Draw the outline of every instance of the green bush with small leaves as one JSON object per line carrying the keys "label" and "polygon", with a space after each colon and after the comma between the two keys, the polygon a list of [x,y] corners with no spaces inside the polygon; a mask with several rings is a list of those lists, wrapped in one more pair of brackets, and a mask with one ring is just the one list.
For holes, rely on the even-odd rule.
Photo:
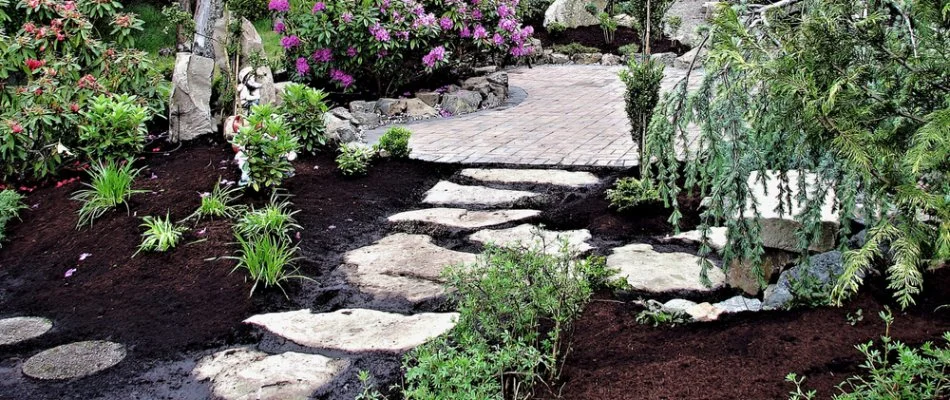
{"label": "green bush with small leaves", "polygon": [[19,217],[19,212],[27,207],[23,204],[24,196],[11,189],[5,189],[0,192],[0,246],[2,246],[2,242],[5,238],[5,232],[7,224],[12,220]]}
{"label": "green bush with small leaves", "polygon": [[298,137],[302,145],[308,152],[313,153],[328,143],[324,115],[329,108],[326,102],[327,96],[325,92],[301,84],[291,83],[286,88],[283,97],[283,110],[289,127],[292,134]]}
{"label": "green bush with small leaves", "polygon": [[291,134],[289,126],[285,119],[274,106],[267,104],[253,106],[247,120],[247,125],[241,127],[235,138],[235,143],[242,148],[247,160],[251,187],[258,191],[262,188],[274,188],[279,186],[286,177],[294,172],[294,168],[288,157],[300,150],[300,144],[295,136]]}
{"label": "green bush with small leaves", "polygon": [[82,206],[78,211],[79,216],[77,224],[77,228],[87,225],[92,225],[94,221],[103,215],[108,211],[124,204],[128,213],[128,200],[133,194],[145,192],[144,190],[132,190],[132,184],[136,176],[140,173],[142,169],[134,169],[131,163],[121,163],[111,160],[104,163],[98,163],[93,165],[90,172],[91,183],[83,183],[88,189],[79,190],[73,194],[72,199],[82,202]]}
{"label": "green bush with small leaves", "polygon": [[154,251],[163,252],[171,249],[177,246],[187,228],[176,226],[171,222],[168,213],[164,219],[147,216],[143,218],[143,223],[141,226],[147,229],[142,235],[143,239],[136,254],[142,251]]}
{"label": "green bush with small leaves", "polygon": [[650,180],[641,180],[631,177],[618,179],[615,183],[613,188],[606,191],[607,198],[611,206],[619,211],[623,211],[645,203],[658,202],[660,199],[659,189],[655,188]]}
{"label": "green bush with small leaves", "polygon": [[369,165],[375,154],[373,150],[366,146],[360,143],[349,143],[341,145],[339,149],[340,153],[336,159],[337,167],[344,176],[358,176],[368,174]]}
{"label": "green bush with small leaves", "polygon": [[412,149],[409,148],[409,140],[412,134],[410,130],[404,127],[390,127],[379,140],[378,148],[385,151],[395,158],[408,158]]}
{"label": "green bush with small leaves", "polygon": [[565,54],[571,56],[578,54],[585,53],[598,53],[601,51],[597,48],[591,47],[580,44],[575,42],[565,45],[554,45],[553,48],[554,52],[559,53]]}
{"label": "green bush with small leaves", "polygon": [[79,127],[79,137],[82,149],[89,159],[96,160],[114,159],[119,160],[129,160],[135,157],[143,150],[147,137],[145,122],[149,117],[148,109],[144,106],[138,104],[136,96],[125,94],[112,96],[104,95],[95,96],[89,103],[86,111],[82,112],[83,120]]}
{"label": "green bush with small leaves", "polygon": [[553,22],[546,27],[547,32],[553,37],[560,37],[567,29],[566,25],[558,22]]}
{"label": "green bush with small leaves", "polygon": [[646,304],[646,309],[637,314],[636,319],[637,324],[652,325],[653,327],[666,326],[674,326],[690,322],[692,317],[684,313],[667,311],[663,308],[663,304],[653,300],[649,300]]}

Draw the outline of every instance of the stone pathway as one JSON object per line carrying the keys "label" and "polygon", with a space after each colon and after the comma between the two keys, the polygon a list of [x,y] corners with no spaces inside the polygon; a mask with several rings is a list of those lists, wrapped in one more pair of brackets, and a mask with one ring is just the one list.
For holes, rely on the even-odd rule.
{"label": "stone pathway", "polygon": [[11,317],[13,318],[0,319],[0,346],[14,344],[34,338],[42,335],[51,329],[53,325],[51,321],[45,318],[37,317]]}
{"label": "stone pathway", "polygon": [[[510,85],[524,90],[528,97],[518,105],[448,118],[427,120],[408,124],[413,133],[410,143],[412,150],[411,157],[428,161],[470,164],[500,164],[524,166],[589,166],[622,168],[636,166],[638,162],[637,145],[631,140],[629,123],[624,110],[624,86],[617,75],[622,67],[576,65],[556,66],[543,65],[532,68],[518,68],[509,71]],[[668,90],[687,73],[684,69],[666,68],[662,90]],[[701,79],[695,78],[691,80],[693,88]]]}
{"label": "stone pathway", "polygon": [[126,357],[125,347],[121,344],[105,341],[85,341],[63,345],[38,353],[27,360],[22,366],[22,370],[25,375],[38,379],[49,380],[59,380],[85,377],[114,366]]}

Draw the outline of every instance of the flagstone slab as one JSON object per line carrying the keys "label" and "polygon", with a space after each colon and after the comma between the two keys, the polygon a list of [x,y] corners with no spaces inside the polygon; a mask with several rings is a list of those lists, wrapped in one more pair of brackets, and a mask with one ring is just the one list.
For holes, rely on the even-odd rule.
{"label": "flagstone slab", "polygon": [[329,358],[321,355],[290,352],[273,355],[243,347],[241,348],[224,350],[202,358],[195,367],[192,373],[200,380],[210,380],[213,394],[218,398],[229,400],[259,399],[264,400],[298,400],[310,399],[315,394],[324,394],[334,379],[350,366],[350,360]]}
{"label": "flagstone slab", "polygon": [[700,273],[699,256],[680,252],[662,253],[654,251],[652,246],[648,244],[631,244],[613,249],[613,253],[607,257],[607,267],[619,270],[618,276],[626,278],[632,289],[655,293],[686,291],[708,292],[722,287],[726,277],[718,267],[709,268],[708,275],[711,285],[707,287],[701,282]]}
{"label": "flagstone slab", "polygon": [[504,229],[487,229],[476,232],[468,237],[470,241],[484,245],[490,243],[501,247],[522,246],[530,248],[544,245],[544,251],[552,254],[558,252],[562,245],[562,241],[566,240],[569,247],[574,251],[583,253],[595,248],[587,243],[592,237],[589,231],[585,229],[578,230],[558,231],[549,230],[530,224],[523,224],[515,227]]}
{"label": "flagstone slab", "polygon": [[499,207],[508,208],[539,196],[540,194],[528,191],[497,189],[474,185],[461,185],[446,181],[440,181],[436,185],[426,192],[423,200],[423,204],[438,205],[479,206]]}
{"label": "flagstone slab", "polygon": [[436,224],[448,227],[463,229],[473,229],[482,228],[520,221],[538,216],[542,213],[537,210],[522,209],[508,210],[473,211],[460,208],[431,208],[404,212],[390,216],[388,220],[392,222],[416,222]]}
{"label": "flagstone slab", "polygon": [[[728,228],[722,227],[711,227],[708,238],[708,243],[711,248],[716,251],[720,251],[726,246],[727,242]],[[675,239],[692,243],[701,243],[702,239],[702,232],[699,230],[693,230],[691,231],[682,232],[679,234],[665,237],[664,239]]]}
{"label": "flagstone slab", "polygon": [[514,184],[520,183],[525,184],[544,184],[570,187],[574,188],[595,185],[601,181],[595,174],[587,172],[577,172],[555,169],[494,169],[468,168],[461,171],[459,175],[479,181],[488,182]]}
{"label": "flagstone slab", "polygon": [[319,349],[351,353],[368,352],[379,352],[400,353],[416,347],[452,329],[455,325],[459,313],[423,313],[411,315],[405,315],[366,309],[342,309],[328,313],[313,313],[308,309],[294,311],[254,315],[244,322],[260,326],[277,335],[304,346]]}
{"label": "flagstone slab", "polygon": [[51,329],[53,325],[51,321],[45,318],[39,317],[14,317],[10,318],[0,319],[0,346],[22,342],[42,335]]}
{"label": "flagstone slab", "polygon": [[117,364],[125,358],[126,352],[124,345],[106,341],[84,341],[63,345],[46,350],[31,357],[22,365],[22,372],[26,375],[37,379],[50,380],[57,380],[79,378],[91,375],[109,368]]}

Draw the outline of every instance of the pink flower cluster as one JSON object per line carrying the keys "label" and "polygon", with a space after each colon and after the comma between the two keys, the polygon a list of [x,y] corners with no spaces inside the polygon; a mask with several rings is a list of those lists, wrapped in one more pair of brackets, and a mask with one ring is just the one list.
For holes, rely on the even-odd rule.
{"label": "pink flower cluster", "polygon": [[443,46],[439,46],[432,49],[427,55],[423,56],[422,60],[424,65],[428,68],[433,68],[437,62],[444,60],[445,56],[445,49]]}
{"label": "pink flower cluster", "polygon": [[283,13],[290,11],[290,4],[288,0],[270,0],[268,7],[269,10]]}
{"label": "pink flower cluster", "polygon": [[354,78],[350,75],[349,75],[342,71],[337,69],[331,69],[330,77],[332,81],[335,81],[343,87],[346,88],[353,84]]}
{"label": "pink flower cluster", "polygon": [[295,35],[284,37],[280,40],[282,47],[288,50],[300,45],[301,43],[300,39]]}

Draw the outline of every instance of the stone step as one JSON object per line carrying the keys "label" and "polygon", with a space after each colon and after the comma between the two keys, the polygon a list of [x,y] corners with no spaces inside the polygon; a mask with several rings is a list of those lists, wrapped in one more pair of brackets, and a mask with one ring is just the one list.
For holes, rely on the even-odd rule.
{"label": "stone step", "polygon": [[243,347],[221,351],[202,358],[194,368],[193,373],[198,380],[210,380],[212,391],[215,397],[227,400],[262,399],[308,399],[315,395],[323,395],[328,390],[331,382],[351,365],[350,360],[329,358],[321,355],[288,352],[272,355]]}
{"label": "stone step", "polygon": [[125,358],[126,354],[125,347],[121,344],[105,341],[84,341],[63,345],[46,350],[31,357],[22,365],[22,372],[26,375],[36,379],[49,380],[59,380],[79,378],[91,375],[109,368],[117,364]]}
{"label": "stone step", "polygon": [[608,267],[619,270],[618,276],[626,278],[632,289],[654,293],[675,292],[707,292],[723,287],[725,276],[721,270],[715,266],[709,269],[708,276],[712,287],[707,287],[701,283],[699,257],[695,255],[678,252],[664,253],[656,252],[650,244],[631,244],[615,248],[606,261]]}
{"label": "stone step", "polygon": [[14,317],[10,318],[0,319],[0,346],[5,345],[13,344],[28,340],[42,335],[51,329],[53,325],[51,321],[45,318],[37,317]]}
{"label": "stone step", "polygon": [[446,181],[441,181],[425,193],[424,204],[449,206],[450,205],[466,207],[488,207],[509,208],[528,203],[532,200],[539,200],[540,194],[526,191],[497,189],[480,186],[461,185]]}
{"label": "stone step", "polygon": [[386,237],[371,245],[347,252],[344,256],[344,270],[350,282],[362,291],[377,298],[403,298],[413,303],[418,303],[443,295],[441,272],[448,265],[475,263],[476,258],[474,254],[449,250],[433,244],[431,236],[399,233]]}
{"label": "stone step", "polygon": [[[711,227],[710,230],[708,239],[711,249],[718,252],[725,248],[727,242],[728,228],[722,227]],[[685,242],[698,244],[701,243],[702,232],[698,230],[694,230],[690,231],[682,232],[680,234],[669,236],[662,238],[663,241],[678,240]]]}
{"label": "stone step", "polygon": [[588,172],[576,172],[554,169],[495,169],[467,168],[459,172],[460,176],[484,182],[512,184],[538,184],[562,186],[575,188],[596,185],[601,181],[596,175]]}
{"label": "stone step", "polygon": [[452,329],[457,321],[458,313],[423,313],[411,315],[405,315],[366,309],[342,309],[328,313],[313,313],[308,309],[294,311],[254,315],[243,322],[260,326],[275,334],[300,345],[327,351],[347,353],[379,352],[394,353],[402,353],[418,346]]}
{"label": "stone step", "polygon": [[551,231],[531,224],[523,224],[511,228],[494,230],[490,229],[481,230],[469,236],[467,240],[484,245],[490,243],[503,247],[522,246],[530,248],[544,244],[544,251],[550,254],[557,253],[561,248],[562,240],[566,240],[570,248],[574,251],[584,253],[595,248],[587,243],[592,237],[588,230]]}
{"label": "stone step", "polygon": [[390,216],[387,220],[394,223],[403,222],[411,222],[435,224],[447,227],[461,229],[473,229],[484,228],[519,221],[536,217],[540,215],[542,211],[525,209],[482,211],[472,211],[460,208],[431,208],[404,212]]}

